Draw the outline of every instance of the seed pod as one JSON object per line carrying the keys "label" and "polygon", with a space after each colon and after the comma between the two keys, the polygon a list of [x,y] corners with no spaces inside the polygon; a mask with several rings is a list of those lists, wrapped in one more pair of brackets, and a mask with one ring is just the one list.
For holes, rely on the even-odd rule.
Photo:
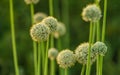
{"label": "seed pod", "polygon": [[47,17],[48,16],[44,13],[39,12],[35,14],[34,17],[34,23],[38,23],[42,21],[43,19]]}
{"label": "seed pod", "polygon": [[101,16],[101,11],[99,7],[97,5],[93,4],[91,5],[86,6],[83,10],[82,15],[83,20],[87,21],[98,22],[96,21],[100,20]]}
{"label": "seed pod", "polygon": [[42,23],[38,23],[32,26],[30,30],[30,34],[33,40],[38,42],[42,41],[46,41],[48,39],[50,31],[48,27],[48,26],[41,22]]}
{"label": "seed pod", "polygon": [[[89,47],[89,43],[85,43],[81,44],[77,47],[75,51],[76,59],[79,63],[84,64],[88,63],[87,62],[88,52]],[[91,54],[90,58],[91,64],[96,60],[96,57],[91,51],[90,56]]]}
{"label": "seed pod", "polygon": [[99,55],[104,56],[107,51],[107,46],[104,44],[106,43],[100,42],[99,41],[97,42],[92,46],[92,50],[95,54]]}
{"label": "seed pod", "polygon": [[66,49],[62,51],[58,54],[57,59],[57,63],[58,63],[60,67],[65,68],[66,68],[70,67],[74,65],[76,61],[75,58],[75,56],[72,51],[71,51],[67,49]]}
{"label": "seed pod", "polygon": [[56,59],[56,58],[58,54],[58,50],[54,48],[50,48],[48,51],[48,57],[52,60]]}
{"label": "seed pod", "polygon": [[56,31],[57,27],[57,21],[54,17],[50,16],[48,18],[47,16],[44,20],[43,18],[43,22],[50,28],[50,31],[51,33]]}
{"label": "seed pod", "polygon": [[64,35],[66,33],[66,29],[64,24],[62,22],[58,22],[57,26],[57,30],[55,31],[54,36],[55,38],[59,38],[59,37]]}

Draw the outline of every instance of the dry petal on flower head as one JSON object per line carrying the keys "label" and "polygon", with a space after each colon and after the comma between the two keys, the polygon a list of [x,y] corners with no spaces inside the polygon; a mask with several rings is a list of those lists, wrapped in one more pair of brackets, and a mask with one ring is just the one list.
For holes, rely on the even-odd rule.
{"label": "dry petal on flower head", "polygon": [[39,41],[37,42],[42,41],[46,41],[48,39],[50,32],[49,27],[45,25],[45,24],[41,22],[42,23],[38,23],[32,26],[30,30],[30,34],[32,38],[34,41]]}
{"label": "dry petal on flower head", "polygon": [[54,36],[55,38],[59,38],[59,37],[64,35],[66,32],[66,30],[65,26],[62,22],[58,22],[57,26],[57,30],[54,32]]}
{"label": "dry petal on flower head", "polygon": [[98,22],[96,21],[100,20],[101,16],[101,11],[99,7],[97,5],[93,4],[91,5],[86,6],[83,10],[82,15],[83,20],[87,21]]}
{"label": "dry petal on flower head", "polygon": [[39,12],[35,14],[34,17],[34,23],[38,23],[42,21],[43,19],[47,17],[48,16],[44,13]]}
{"label": "dry petal on flower head", "polygon": [[58,54],[57,59],[57,63],[58,63],[60,67],[65,68],[66,68],[70,67],[74,65],[76,61],[75,56],[72,51],[71,51],[67,49],[62,51]]}
{"label": "dry petal on flower head", "polygon": [[50,16],[45,18],[44,17],[43,21],[50,29],[50,31],[51,33],[56,31],[57,27],[57,19],[53,18],[55,17]]}
{"label": "dry petal on flower head", "polygon": [[[89,47],[89,43],[85,43],[81,44],[77,47],[75,51],[76,59],[79,63],[84,64],[88,63],[87,62],[88,52]],[[91,65],[96,59],[96,55],[93,55],[95,54],[91,52],[90,61],[91,59]]]}
{"label": "dry petal on flower head", "polygon": [[100,42],[99,41],[97,42],[92,46],[92,50],[95,54],[99,55],[104,56],[107,51],[107,46],[104,44],[106,43]]}
{"label": "dry petal on flower head", "polygon": [[54,48],[50,48],[48,51],[48,57],[52,60],[56,59],[56,58],[58,54],[58,50]]}

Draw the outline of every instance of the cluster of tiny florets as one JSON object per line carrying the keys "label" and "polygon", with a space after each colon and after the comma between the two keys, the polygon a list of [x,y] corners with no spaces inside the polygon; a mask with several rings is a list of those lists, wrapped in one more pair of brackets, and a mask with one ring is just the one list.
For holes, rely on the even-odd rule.
{"label": "cluster of tiny florets", "polygon": [[43,22],[50,28],[50,31],[51,33],[56,31],[57,27],[57,22],[58,24],[57,19],[53,18],[55,17],[49,16],[48,18],[47,16],[44,20],[43,18]]}
{"label": "cluster of tiny florets", "polygon": [[98,22],[96,21],[100,20],[101,16],[101,11],[99,7],[97,5],[93,4],[91,5],[86,6],[83,10],[82,15],[83,20],[87,21]]}
{"label": "cluster of tiny florets", "polygon": [[32,38],[34,41],[39,41],[37,42],[42,41],[46,41],[48,39],[50,32],[49,27],[43,23],[41,22],[42,23],[38,23],[32,26],[30,30],[30,34]]}
{"label": "cluster of tiny florets", "polygon": [[58,54],[57,59],[57,63],[58,63],[60,67],[65,68],[66,68],[70,67],[74,65],[76,61],[75,56],[72,51],[71,51],[67,49],[62,51]]}
{"label": "cluster of tiny florets", "polygon": [[107,51],[107,46],[104,44],[106,43],[100,42],[99,41],[97,42],[92,46],[92,50],[95,54],[99,55],[104,56]]}
{"label": "cluster of tiny florets", "polygon": [[50,48],[48,51],[48,57],[52,60],[56,59],[56,58],[58,54],[58,50],[55,48]]}
{"label": "cluster of tiny florets", "polygon": [[36,4],[40,1],[38,0],[24,0],[26,4],[33,4],[31,3]]}
{"label": "cluster of tiny florets", "polygon": [[[77,47],[75,51],[76,59],[79,63],[84,64],[88,63],[87,62],[88,52],[89,47],[89,43],[85,43],[81,44]],[[91,59],[91,64],[95,61],[96,57],[91,51],[90,61]]]}
{"label": "cluster of tiny florets", "polygon": [[57,26],[57,30],[55,31],[54,36],[55,38],[59,38],[59,37],[64,35],[66,32],[66,27],[65,26],[62,22],[58,22]]}
{"label": "cluster of tiny florets", "polygon": [[38,23],[42,21],[43,19],[47,17],[48,16],[44,13],[39,12],[35,14],[34,17],[34,23]]}

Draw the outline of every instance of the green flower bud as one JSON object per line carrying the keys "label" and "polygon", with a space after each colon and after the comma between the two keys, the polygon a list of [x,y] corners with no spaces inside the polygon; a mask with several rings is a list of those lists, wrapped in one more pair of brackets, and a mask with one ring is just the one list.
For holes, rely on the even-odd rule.
{"label": "green flower bud", "polygon": [[38,23],[32,26],[30,30],[30,34],[33,40],[38,42],[41,41],[46,41],[48,39],[50,32],[49,27],[43,23],[41,22],[42,23]]}
{"label": "green flower bud", "polygon": [[93,4],[91,5],[86,6],[83,10],[82,15],[83,20],[87,21],[98,22],[96,21],[100,20],[101,16],[101,11],[99,7],[97,5]]}
{"label": "green flower bud", "polygon": [[34,17],[34,23],[38,23],[42,21],[43,19],[47,17],[48,16],[44,13],[39,12],[35,14]]}
{"label": "green flower bud", "polygon": [[[75,51],[76,59],[79,63],[83,64],[87,64],[88,51],[89,47],[89,43],[84,43],[82,44],[81,44],[77,47]],[[92,52],[91,50],[91,57],[90,55],[91,60],[90,58],[91,61],[91,65],[96,59],[96,57]]]}
{"label": "green flower bud", "polygon": [[54,48],[50,48],[48,51],[48,57],[52,60],[56,59],[56,58],[58,54],[58,50]]}
{"label": "green flower bud", "polygon": [[71,51],[67,49],[66,49],[62,51],[58,54],[57,59],[57,63],[58,63],[60,67],[65,68],[66,68],[70,67],[74,65],[76,61],[75,58],[75,56],[72,51]]}
{"label": "green flower bud", "polygon": [[107,46],[104,44],[106,43],[100,42],[99,41],[97,42],[92,46],[92,50],[95,54],[99,55],[104,56],[107,51]]}
{"label": "green flower bud", "polygon": [[54,17],[50,16],[48,18],[47,16],[44,20],[43,18],[43,21],[50,29],[50,32],[55,32],[57,28],[57,21]]}

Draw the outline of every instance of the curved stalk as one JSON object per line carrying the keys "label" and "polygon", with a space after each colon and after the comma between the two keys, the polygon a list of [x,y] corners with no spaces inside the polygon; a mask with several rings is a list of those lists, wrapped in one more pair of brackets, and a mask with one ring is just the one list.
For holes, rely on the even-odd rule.
{"label": "curved stalk", "polygon": [[11,30],[12,40],[12,44],[13,50],[12,48],[13,52],[13,56],[14,62],[15,74],[18,75],[19,75],[19,71],[18,62],[16,48],[16,44],[15,35],[15,31],[14,22],[14,18],[13,5],[13,0],[9,0],[10,10],[10,16]]}
{"label": "curved stalk", "polygon": [[86,75],[90,75],[90,71],[91,63],[90,59],[91,53],[91,47],[93,32],[92,34],[93,28],[92,22],[90,22],[90,27],[89,40],[89,44],[88,55],[87,60],[88,58],[86,69]]}
{"label": "curved stalk", "polygon": [[81,74],[79,75],[84,75],[85,69],[85,65],[84,63],[82,67]]}
{"label": "curved stalk", "polygon": [[[33,42],[33,49],[34,61],[34,69],[35,75],[37,75],[37,44],[34,40]],[[33,23],[34,10],[34,5],[32,4],[30,5],[31,15],[31,22],[33,25],[34,21]]]}

